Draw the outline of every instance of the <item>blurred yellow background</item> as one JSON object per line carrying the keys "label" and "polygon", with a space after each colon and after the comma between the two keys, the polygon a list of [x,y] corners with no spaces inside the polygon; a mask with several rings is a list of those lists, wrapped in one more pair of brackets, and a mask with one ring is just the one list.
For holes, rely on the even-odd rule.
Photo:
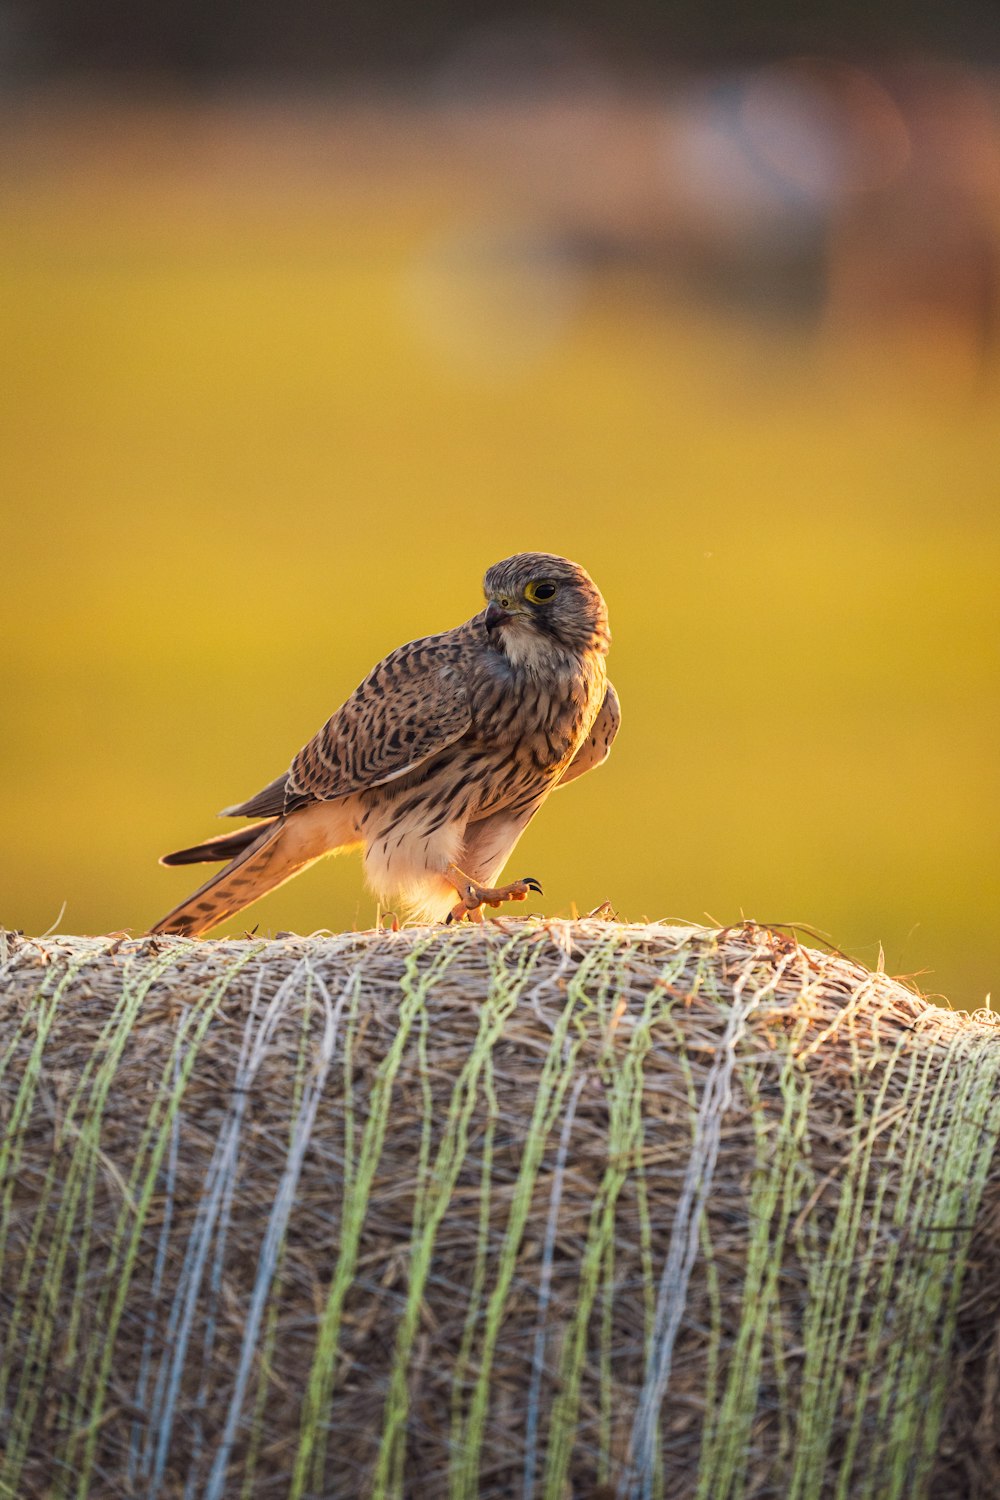
{"label": "blurred yellow background", "polygon": [[[158,868],[157,855],[220,830],[214,811],[267,783],[379,658],[401,641],[453,625],[479,609],[484,568],[519,549],[556,550],[585,564],[609,600],[624,728],[608,764],[547,804],[518,847],[510,874],[535,873],[547,892],[532,908],[562,915],[610,900],[622,916],[810,923],[848,950],[968,1006],[981,1005],[998,968],[997,689],[1000,435],[989,305],[996,292],[996,204],[978,184],[996,161],[995,95],[945,79],[958,145],[919,157],[926,100],[873,82],[871,176],[827,195],[789,166],[799,198],[761,205],[718,157],[719,120],[686,88],[650,97],[477,109],[459,101],[334,104],[273,99],[119,101],[53,93],[8,107],[0,221],[3,548],[0,922],[30,931],[142,931],[197,883],[198,871]],[[222,931],[369,927],[376,913],[354,856],[311,869]],[[940,187],[950,160],[979,217],[963,239],[946,192],[905,195],[920,160]],[[683,166],[693,139],[708,175]],[[916,201],[927,223],[901,238]],[[743,91],[743,129],[757,97]]]}

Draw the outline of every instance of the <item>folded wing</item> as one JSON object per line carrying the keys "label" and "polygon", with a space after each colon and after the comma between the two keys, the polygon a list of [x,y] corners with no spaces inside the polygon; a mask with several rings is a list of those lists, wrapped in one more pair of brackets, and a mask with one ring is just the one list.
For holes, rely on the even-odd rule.
{"label": "folded wing", "polygon": [[461,665],[470,645],[457,639],[458,630],[408,643],[384,658],[294,759],[288,773],[245,802],[225,809],[224,816],[267,816],[290,811],[309,802],[333,800],[367,788],[380,786],[405,776],[464,736],[471,726],[471,713]]}
{"label": "folded wing", "polygon": [[588,737],[581,746],[573,760],[564,772],[558,784],[562,787],[603,763],[607,758],[620,725],[621,714],[619,700],[613,685],[609,681],[603,703]]}

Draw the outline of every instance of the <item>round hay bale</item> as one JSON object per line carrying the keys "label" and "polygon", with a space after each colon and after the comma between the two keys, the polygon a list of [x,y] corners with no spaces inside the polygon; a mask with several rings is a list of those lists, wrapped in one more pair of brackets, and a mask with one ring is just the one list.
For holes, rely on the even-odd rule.
{"label": "round hay bale", "polygon": [[1000,1122],[1000,1040],[992,1014],[967,1015],[932,1006],[898,983],[750,924],[730,931],[592,922],[533,922],[262,942],[5,937],[0,944],[0,1437],[0,1495],[36,1497],[475,1497],[792,1497],[954,1497],[998,1494],[998,1182],[991,1174]]}

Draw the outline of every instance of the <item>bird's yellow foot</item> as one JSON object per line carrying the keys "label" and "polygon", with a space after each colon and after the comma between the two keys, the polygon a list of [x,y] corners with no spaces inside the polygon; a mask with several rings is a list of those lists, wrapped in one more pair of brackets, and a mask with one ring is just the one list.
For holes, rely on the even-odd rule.
{"label": "bird's yellow foot", "polygon": [[481,909],[484,905],[496,908],[506,901],[524,901],[531,891],[543,894],[541,884],[533,877],[526,877],[501,887],[485,887],[471,880],[456,886],[461,899],[446,917],[446,924],[451,924],[467,916],[474,921],[482,921]]}

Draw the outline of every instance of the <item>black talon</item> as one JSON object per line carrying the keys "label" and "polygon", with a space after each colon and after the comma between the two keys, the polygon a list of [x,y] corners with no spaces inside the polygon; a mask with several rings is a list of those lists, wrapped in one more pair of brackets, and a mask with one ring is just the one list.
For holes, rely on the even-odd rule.
{"label": "black talon", "polygon": [[451,925],[454,920],[454,914],[450,910],[445,919],[445,925]]}
{"label": "black talon", "polygon": [[535,891],[539,894],[544,894],[543,889],[539,881],[534,877],[523,877],[523,883],[529,888]]}

